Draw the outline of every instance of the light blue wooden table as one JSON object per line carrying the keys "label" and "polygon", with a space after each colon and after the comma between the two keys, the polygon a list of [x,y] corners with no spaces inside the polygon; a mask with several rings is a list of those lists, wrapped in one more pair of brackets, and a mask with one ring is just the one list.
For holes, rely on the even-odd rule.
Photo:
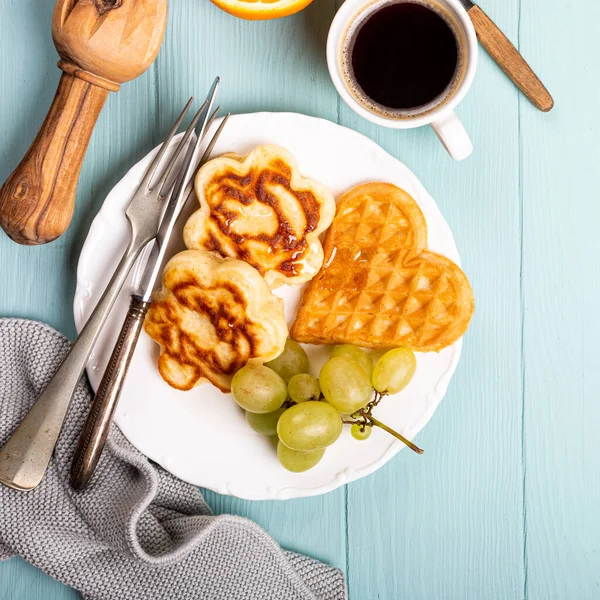
{"label": "light blue wooden table", "polygon": [[[553,92],[557,105],[552,114],[537,113],[484,53],[472,91],[458,110],[476,145],[474,155],[462,164],[451,161],[429,130],[395,133],[368,124],[341,104],[329,79],[324,58],[326,34],[335,10],[335,0],[317,0],[301,14],[279,21],[247,23],[223,13],[207,0],[172,0],[168,36],[158,60],[149,72],[111,97],[99,121],[83,168],[75,217],[68,234],[47,247],[23,248],[0,236],[0,315],[40,319],[73,337],[72,301],[78,255],[90,223],[109,190],[132,164],[158,142],[188,95],[203,93],[216,73],[223,77],[220,102],[232,112],[291,110],[330,119],[365,133],[414,170],[438,202],[454,232],[477,298],[477,313],[465,341],[463,358],[445,400],[417,441],[427,452],[422,458],[404,451],[376,474],[322,497],[288,502],[248,502],[206,493],[213,510],[248,516],[266,528],[284,547],[303,552],[342,568],[347,573],[351,600],[591,600],[600,598],[600,241],[600,125],[597,115],[600,105],[600,3],[595,0],[481,0],[482,6],[517,44]],[[50,35],[51,0],[2,0],[0,19],[0,180],[4,181],[28,147],[52,99],[59,76]],[[0,564],[0,600],[64,600],[78,595],[17,558]]]}

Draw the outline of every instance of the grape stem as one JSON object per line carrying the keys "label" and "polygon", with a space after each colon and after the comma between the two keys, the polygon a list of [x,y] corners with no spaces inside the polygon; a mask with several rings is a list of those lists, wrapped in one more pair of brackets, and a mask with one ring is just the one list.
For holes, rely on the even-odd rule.
{"label": "grape stem", "polygon": [[402,442],[417,454],[422,455],[424,451],[409,440],[377,419],[372,415],[372,411],[388,393],[375,391],[375,396],[373,400],[362,409],[351,415],[352,420],[343,419],[343,423],[352,425],[357,424],[361,425],[361,432],[367,427],[377,426],[382,429]]}
{"label": "grape stem", "polygon": [[369,403],[365,408],[367,413],[371,414],[373,408],[375,408],[387,394],[387,392],[381,392],[375,391],[375,396],[372,402]]}
{"label": "grape stem", "polygon": [[353,421],[344,421],[344,423],[357,423],[361,424],[363,429],[367,426],[377,426],[398,439],[416,453],[421,455],[425,452],[409,440],[371,415],[373,410],[387,394],[387,392],[380,392],[376,391],[374,399],[366,406],[352,416],[357,420]]}
{"label": "grape stem", "polygon": [[367,417],[365,414],[365,418],[372,422],[373,425],[379,427],[385,431],[398,439],[404,443],[408,447],[416,453],[421,455],[425,452],[412,442],[377,419],[370,414]]}

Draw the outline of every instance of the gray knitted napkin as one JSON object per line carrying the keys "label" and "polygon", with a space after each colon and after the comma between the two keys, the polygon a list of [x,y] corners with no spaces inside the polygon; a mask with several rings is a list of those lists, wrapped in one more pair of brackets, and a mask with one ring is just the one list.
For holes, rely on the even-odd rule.
{"label": "gray knitted napkin", "polygon": [[[284,551],[261,529],[249,520],[232,516],[214,516],[196,488],[178,480],[150,461],[130,445],[118,429],[113,427],[104,454],[92,483],[85,492],[75,493],[68,484],[71,458],[91,400],[89,387],[82,381],[77,391],[46,477],[36,491],[19,492],[0,485],[0,560],[17,554],[65,584],[79,590],[85,599],[154,600],[238,600],[342,600],[347,597],[342,572],[307,557]],[[44,324],[16,319],[0,319],[0,445],[4,443],[32,404],[68,350],[69,340]]]}

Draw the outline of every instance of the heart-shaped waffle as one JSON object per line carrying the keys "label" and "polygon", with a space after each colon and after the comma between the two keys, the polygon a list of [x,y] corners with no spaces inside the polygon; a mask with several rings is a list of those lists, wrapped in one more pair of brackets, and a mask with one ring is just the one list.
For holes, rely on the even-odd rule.
{"label": "heart-shaped waffle", "polygon": [[333,223],[327,234],[324,247],[325,259],[323,268],[304,290],[301,305],[291,331],[291,337],[298,342],[317,344],[352,344],[357,346],[383,349],[402,346],[418,351],[437,351],[455,342],[465,333],[474,310],[474,299],[468,279],[460,268],[448,258],[427,250],[427,225],[423,214],[414,199],[398,187],[384,183],[368,183],[352,189],[340,199]]}

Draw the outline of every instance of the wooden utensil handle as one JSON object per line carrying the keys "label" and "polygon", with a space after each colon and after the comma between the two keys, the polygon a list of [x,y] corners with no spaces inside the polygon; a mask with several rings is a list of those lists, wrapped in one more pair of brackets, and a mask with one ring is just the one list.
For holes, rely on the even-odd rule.
{"label": "wooden utensil handle", "polygon": [[0,225],[13,240],[22,244],[35,245],[50,242],[62,234],[67,229],[72,216],[80,170],[94,126],[109,93],[109,89],[94,84],[71,73],[64,72],[61,77],[56,94],[48,114],[31,146],[23,159],[0,190]]}
{"label": "wooden utensil handle", "polygon": [[507,75],[540,111],[547,112],[554,107],[554,100],[546,88],[512,43],[479,6],[475,5],[468,12],[476,31],[480,43]]}

